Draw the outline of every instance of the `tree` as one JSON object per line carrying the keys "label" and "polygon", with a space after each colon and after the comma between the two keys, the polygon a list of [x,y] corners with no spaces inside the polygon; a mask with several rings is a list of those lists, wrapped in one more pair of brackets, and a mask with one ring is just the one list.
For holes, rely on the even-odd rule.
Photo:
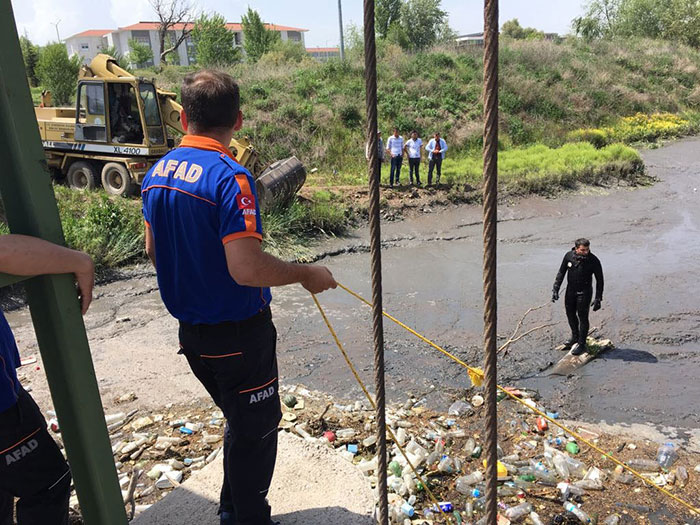
{"label": "tree", "polygon": [[[189,0],[149,0],[151,5],[155,12],[159,22],[158,33],[160,48],[160,64],[163,65],[167,63],[167,56],[172,53],[185,41],[192,31],[191,20],[195,18],[194,7],[189,2]],[[181,28],[179,36],[176,32],[176,26]]]}
{"label": "tree", "polygon": [[244,40],[243,44],[246,52],[246,59],[252,62],[257,62],[263,55],[271,50],[280,38],[279,33],[266,28],[257,12],[249,7],[247,13],[242,18],[242,23],[244,36]]}
{"label": "tree", "polygon": [[65,45],[61,43],[51,43],[44,47],[40,55],[36,70],[39,79],[44,87],[52,93],[54,104],[59,105],[66,105],[70,103],[76,90],[77,78],[81,66],[82,60],[78,55],[68,56]]}
{"label": "tree", "polygon": [[20,45],[28,81],[31,87],[37,87],[39,83],[39,80],[36,73],[36,69],[39,58],[38,48],[25,36],[21,36],[20,39]]}
{"label": "tree", "polygon": [[142,43],[133,38],[128,40],[129,51],[128,58],[132,65],[139,68],[145,67],[149,62],[153,60],[153,52],[150,46]]}
{"label": "tree", "polygon": [[574,31],[580,36],[587,40],[604,37],[611,37],[615,35],[618,12],[624,0],[588,0],[584,17],[576,17],[572,23]]}
{"label": "tree", "polygon": [[403,4],[402,0],[376,0],[375,13],[375,31],[381,38],[385,38],[389,35],[392,24],[399,23],[400,19],[402,4]]}
{"label": "tree", "polygon": [[441,5],[441,0],[406,0],[401,9],[400,22],[409,43],[409,49],[415,51],[419,51],[427,48],[437,43],[444,31],[444,27],[448,22],[448,16],[446,11],[442,10]]}
{"label": "tree", "polygon": [[523,28],[520,24],[517,18],[515,18],[504,23],[501,30],[504,36],[516,39],[524,39],[533,40],[544,39],[544,32],[538,30],[534,28],[530,27]]}
{"label": "tree", "polygon": [[227,29],[225,20],[222,15],[217,14],[209,15],[203,14],[195,23],[192,33],[192,39],[195,46],[197,63],[205,67],[218,66],[227,66],[235,63],[241,61],[241,54],[239,49],[234,46],[234,34]]}

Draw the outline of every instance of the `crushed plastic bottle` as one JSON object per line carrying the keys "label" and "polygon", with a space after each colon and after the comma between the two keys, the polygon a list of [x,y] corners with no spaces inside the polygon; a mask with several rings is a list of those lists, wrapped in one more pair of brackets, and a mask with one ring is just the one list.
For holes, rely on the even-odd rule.
{"label": "crushed plastic bottle", "polygon": [[676,478],[676,482],[677,486],[681,488],[685,487],[687,483],[689,478],[687,470],[684,466],[678,466],[675,471]]}
{"label": "crushed plastic bottle", "polygon": [[469,456],[471,456],[473,452],[476,447],[476,443],[474,439],[475,438],[469,438],[465,444],[464,449],[465,453]]}
{"label": "crushed plastic bottle", "polygon": [[613,475],[613,479],[617,482],[628,485],[632,484],[635,480],[635,476],[623,468],[622,466],[618,465],[615,469]]}
{"label": "crushed plastic bottle", "polygon": [[663,468],[668,469],[674,464],[678,457],[677,449],[673,443],[668,442],[661,446],[660,446],[657,452],[657,459],[658,465]]}
{"label": "crushed plastic bottle", "polygon": [[603,521],[603,525],[618,525],[620,521],[620,516],[617,514],[613,514],[609,516]]}
{"label": "crushed plastic bottle", "polygon": [[438,465],[438,471],[449,474],[456,472],[455,461],[451,457],[447,456],[443,456],[440,461]]}
{"label": "crushed plastic bottle", "polygon": [[634,458],[626,462],[628,466],[633,469],[638,470],[644,472],[657,472],[659,468],[659,462],[652,460],[644,458]]}
{"label": "crushed plastic bottle", "polygon": [[585,524],[589,524],[592,522],[590,517],[582,510],[572,503],[567,501],[563,504],[564,509],[575,516],[581,523]]}
{"label": "crushed plastic bottle", "polygon": [[565,457],[559,454],[556,454],[553,459],[554,467],[558,475],[565,480],[570,478],[570,474],[567,461]]}
{"label": "crushed plastic bottle", "polygon": [[584,463],[576,459],[569,456],[565,456],[570,474],[580,479],[584,477],[588,469]]}
{"label": "crushed plastic bottle", "polygon": [[514,507],[508,508],[505,512],[505,516],[512,521],[517,521],[523,518],[528,515],[532,510],[532,505],[528,503],[523,503]]}
{"label": "crushed plastic bottle", "polygon": [[539,515],[534,511],[532,511],[529,516],[530,520],[532,521],[533,525],[544,525],[544,523],[541,519]]}
{"label": "crushed plastic bottle", "polygon": [[470,494],[472,486],[483,481],[483,475],[480,471],[476,471],[471,474],[464,476],[459,477],[456,481],[456,490],[463,494]]}
{"label": "crushed plastic bottle", "polygon": [[458,416],[468,413],[472,409],[471,405],[461,400],[457,400],[449,407],[448,412],[449,415]]}

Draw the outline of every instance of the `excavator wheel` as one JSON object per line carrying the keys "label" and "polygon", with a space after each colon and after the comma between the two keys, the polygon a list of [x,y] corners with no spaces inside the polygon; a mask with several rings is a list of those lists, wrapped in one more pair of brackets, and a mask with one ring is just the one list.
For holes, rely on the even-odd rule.
{"label": "excavator wheel", "polygon": [[85,190],[95,190],[99,185],[99,176],[97,168],[93,163],[86,161],[76,161],[70,165],[69,170],[68,168],[66,179],[69,186],[74,189]]}
{"label": "excavator wheel", "polygon": [[132,194],[134,189],[133,181],[126,167],[122,164],[114,162],[109,162],[103,166],[101,176],[102,184],[106,192],[112,195],[126,197]]}

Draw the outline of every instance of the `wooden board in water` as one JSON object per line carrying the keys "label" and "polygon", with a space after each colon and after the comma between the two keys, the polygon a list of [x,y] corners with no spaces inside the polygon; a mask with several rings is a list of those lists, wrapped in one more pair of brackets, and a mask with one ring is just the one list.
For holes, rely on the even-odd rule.
{"label": "wooden board in water", "polygon": [[[573,355],[570,351],[556,363],[548,375],[568,375],[597,357],[607,350],[615,348],[609,340],[603,340],[601,341],[594,341],[592,346],[589,342],[589,351],[585,352],[580,355]],[[559,349],[564,347],[556,347]]]}

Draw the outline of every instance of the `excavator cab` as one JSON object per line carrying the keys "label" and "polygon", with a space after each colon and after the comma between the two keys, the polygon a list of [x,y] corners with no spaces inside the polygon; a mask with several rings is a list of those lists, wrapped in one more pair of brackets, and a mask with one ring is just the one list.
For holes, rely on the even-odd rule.
{"label": "excavator cab", "polygon": [[166,138],[155,88],[151,82],[141,80],[102,79],[80,80],[78,88],[75,135],[77,141],[104,143],[117,146],[119,150],[133,146],[156,147],[165,145]]}

